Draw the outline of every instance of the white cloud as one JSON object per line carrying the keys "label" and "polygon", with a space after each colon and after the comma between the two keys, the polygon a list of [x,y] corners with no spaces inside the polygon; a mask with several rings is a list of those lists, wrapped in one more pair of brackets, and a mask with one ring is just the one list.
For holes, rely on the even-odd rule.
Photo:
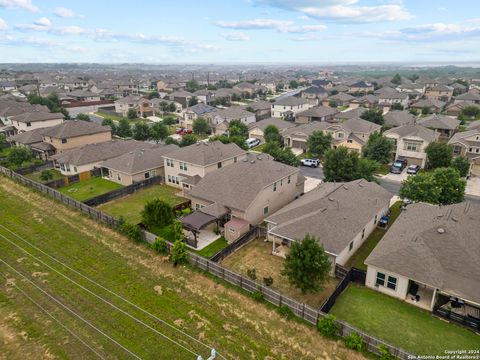
{"label": "white cloud", "polygon": [[414,18],[403,5],[401,1],[394,3],[390,1],[388,4],[373,6],[357,6],[358,0],[256,0],[255,4],[269,6],[291,11],[299,12],[311,18],[316,19],[359,23],[376,22],[406,20]]}
{"label": "white cloud", "polygon": [[1,17],[0,19],[0,30],[6,29],[7,28],[7,24]]}
{"label": "white cloud", "polygon": [[52,25],[51,21],[47,18],[46,17],[42,17],[34,22],[35,25],[46,27],[50,27]]}
{"label": "white cloud", "polygon": [[296,25],[293,21],[287,20],[265,19],[252,19],[254,20],[234,21],[219,21],[215,22],[216,25],[223,28],[227,28],[241,30],[275,30],[279,32],[290,33],[302,33],[315,32],[320,31],[326,29],[326,26],[322,25]]}
{"label": "white cloud", "polygon": [[25,10],[31,12],[37,12],[39,11],[38,7],[32,4],[31,0],[0,0],[0,7],[15,9],[17,9],[16,8]]}
{"label": "white cloud", "polygon": [[64,7],[57,7],[56,9],[55,7],[54,13],[56,16],[64,18],[70,18],[75,16],[75,12],[71,10]]}
{"label": "white cloud", "polygon": [[249,41],[250,39],[250,37],[246,34],[242,32],[230,32],[232,33],[227,33],[222,35],[226,40],[233,41]]}

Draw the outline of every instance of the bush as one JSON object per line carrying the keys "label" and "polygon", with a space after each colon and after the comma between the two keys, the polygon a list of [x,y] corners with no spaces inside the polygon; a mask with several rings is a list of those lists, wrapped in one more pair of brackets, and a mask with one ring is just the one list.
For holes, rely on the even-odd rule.
{"label": "bush", "polygon": [[263,281],[265,285],[266,286],[270,287],[273,283],[273,279],[270,275],[269,277],[265,277],[264,276]]}
{"label": "bush", "polygon": [[120,229],[121,233],[128,237],[131,240],[138,243],[138,242],[142,242],[144,240],[142,231],[141,230],[138,226],[134,224],[130,224],[126,222],[124,222],[120,227]]}
{"label": "bush", "polygon": [[49,169],[44,169],[46,170],[42,170],[40,174],[40,180],[44,181],[48,181],[52,179],[53,179],[53,172]]}
{"label": "bush", "polygon": [[325,336],[332,337],[336,336],[337,334],[338,328],[336,324],[336,317],[333,315],[327,315],[319,320],[317,324],[317,328],[320,333]]}
{"label": "bush", "polygon": [[32,150],[31,152],[30,148],[24,147],[13,147],[9,153],[7,157],[9,163],[15,166],[20,166],[25,162],[31,161],[33,157]]}
{"label": "bush", "polygon": [[147,202],[141,214],[143,224],[149,227],[157,226],[161,228],[169,225],[173,223],[174,218],[171,206],[166,202],[157,198]]}
{"label": "bush", "polygon": [[252,298],[255,300],[260,302],[264,300],[264,297],[262,292],[258,290],[257,290],[251,294]]}
{"label": "bush", "polygon": [[277,310],[280,315],[288,319],[292,319],[295,316],[292,310],[286,305],[281,305]]}
{"label": "bush", "polygon": [[164,238],[158,237],[150,246],[154,251],[160,254],[167,254],[168,252],[168,247],[166,242]]}
{"label": "bush", "polygon": [[171,249],[170,258],[170,262],[171,260],[175,267],[177,264],[186,263],[188,259],[188,252],[186,246],[184,242],[180,240],[176,240],[173,245]]}
{"label": "bush", "polygon": [[385,345],[380,345],[379,349],[381,354],[380,357],[381,360],[394,360],[396,359],[395,356],[392,355],[389,350]]}
{"label": "bush", "polygon": [[252,269],[247,269],[247,276],[252,280],[256,280],[257,278],[256,273],[256,269],[254,268],[250,268]]}
{"label": "bush", "polygon": [[366,347],[365,343],[360,335],[356,333],[351,333],[350,335],[345,338],[345,345],[349,348],[361,352],[365,351]]}

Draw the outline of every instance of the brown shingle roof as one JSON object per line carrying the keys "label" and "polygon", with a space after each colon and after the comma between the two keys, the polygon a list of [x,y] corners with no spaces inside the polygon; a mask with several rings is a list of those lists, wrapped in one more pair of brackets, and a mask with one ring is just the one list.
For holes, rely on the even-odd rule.
{"label": "brown shingle roof", "polygon": [[54,138],[68,138],[99,133],[106,132],[111,132],[111,128],[108,126],[103,126],[92,122],[77,120],[68,120],[63,123],[52,127],[47,128],[45,135]]}
{"label": "brown shingle roof", "polygon": [[197,165],[204,166],[216,163],[228,159],[245,154],[247,152],[234,143],[224,144],[219,141],[215,141],[211,142],[201,142],[178,149],[168,154],[168,158]]}

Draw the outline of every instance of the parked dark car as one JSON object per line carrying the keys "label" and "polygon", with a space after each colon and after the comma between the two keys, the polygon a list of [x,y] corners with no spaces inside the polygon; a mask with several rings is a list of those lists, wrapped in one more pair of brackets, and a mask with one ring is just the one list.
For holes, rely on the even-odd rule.
{"label": "parked dark car", "polygon": [[407,165],[407,160],[405,159],[397,159],[392,165],[390,169],[390,172],[396,174],[400,174],[404,170]]}
{"label": "parked dark car", "polygon": [[421,168],[419,165],[409,165],[407,169],[407,173],[410,174],[417,174],[418,172]]}

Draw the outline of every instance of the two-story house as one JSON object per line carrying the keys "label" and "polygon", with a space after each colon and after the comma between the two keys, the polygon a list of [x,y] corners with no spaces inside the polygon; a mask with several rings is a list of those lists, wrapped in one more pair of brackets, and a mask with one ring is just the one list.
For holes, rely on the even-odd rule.
{"label": "two-story house", "polygon": [[423,126],[436,131],[439,133],[439,139],[448,139],[452,137],[454,133],[458,131],[461,122],[457,119],[449,116],[436,114],[435,115],[431,115],[417,121],[417,123]]}
{"label": "two-story house", "polygon": [[454,156],[463,156],[467,157],[470,161],[471,166],[470,169],[470,175],[480,176],[480,125],[479,127],[463,132],[458,132],[450,139],[448,143],[452,146]]}
{"label": "two-story house", "polygon": [[425,148],[432,142],[438,140],[439,134],[435,131],[416,124],[411,125],[405,125],[393,128],[384,132],[385,136],[393,141],[395,145],[394,159],[406,159],[408,164],[414,164],[424,167],[426,162],[426,157]]}
{"label": "two-story house", "polygon": [[32,111],[28,111],[24,113],[10,117],[10,120],[13,126],[16,128],[17,132],[23,132],[32,130],[40,128],[44,128],[54,126],[63,123],[64,119],[64,115],[61,113],[52,113],[41,110],[34,110]]}
{"label": "two-story house", "polygon": [[282,118],[286,120],[293,120],[296,114],[310,108],[315,105],[312,104],[306,99],[293,96],[290,96],[277,100],[273,103],[272,102],[271,113],[272,117],[278,118]]}
{"label": "two-story house", "polygon": [[183,110],[183,117],[180,121],[181,126],[187,129],[192,130],[192,126],[194,121],[200,117],[206,119],[209,124],[212,125],[215,114],[219,109],[215,107],[206,104],[200,103]]}
{"label": "two-story house", "polygon": [[218,110],[212,114],[212,121],[211,126],[213,131],[216,135],[220,135],[226,133],[228,129],[229,123],[233,120],[238,120],[247,125],[256,122],[255,114],[244,109],[240,106],[233,106],[228,108]]}
{"label": "two-story house", "polygon": [[167,185],[181,189],[189,189],[207,174],[211,172],[238,162],[245,158],[247,152],[234,143],[224,144],[219,141],[201,142],[175,150],[164,156],[165,168],[165,177]]}
{"label": "two-story house", "polygon": [[449,102],[453,95],[453,88],[449,86],[441,84],[430,87],[425,90],[425,96],[429,99],[439,100],[445,102]]}

